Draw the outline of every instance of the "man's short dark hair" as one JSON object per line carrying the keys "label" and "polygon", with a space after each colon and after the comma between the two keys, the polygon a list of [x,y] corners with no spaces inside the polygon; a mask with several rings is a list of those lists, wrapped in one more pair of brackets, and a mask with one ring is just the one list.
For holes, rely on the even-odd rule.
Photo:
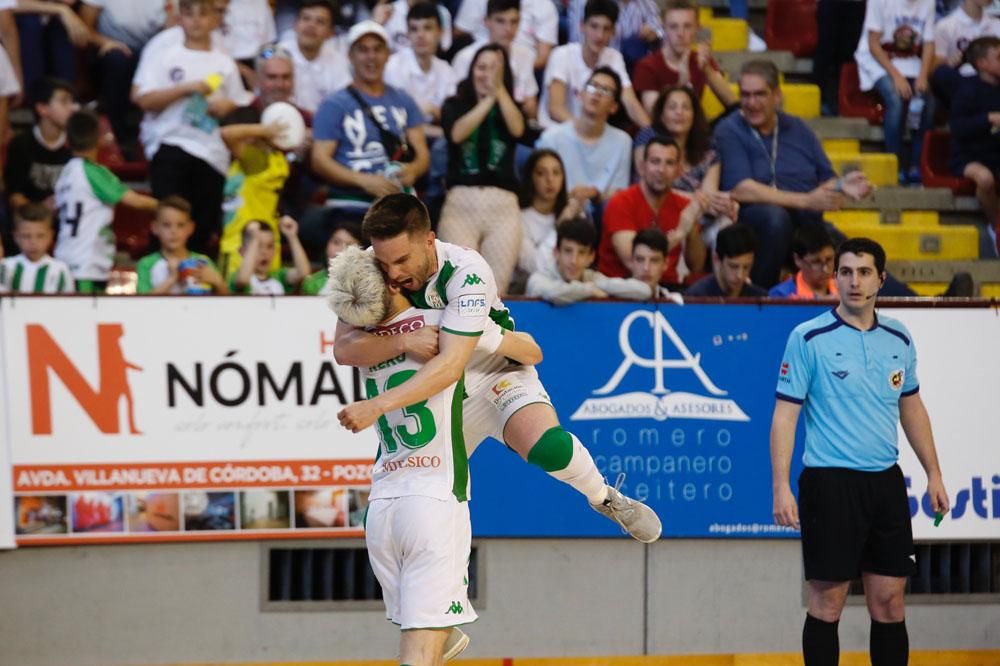
{"label": "man's short dark hair", "polygon": [[92,149],[98,145],[99,137],[99,124],[98,117],[92,111],[77,111],[68,119],[66,131],[68,144],[71,150],[79,152]]}
{"label": "man's short dark hair", "polygon": [[614,99],[617,104],[621,102],[622,83],[620,75],[615,70],[608,66],[604,65],[594,69],[586,81],[585,85],[590,84],[597,75],[604,75],[614,80],[615,85],[615,92]]}
{"label": "man's short dark hair", "polygon": [[1000,46],[1000,38],[992,35],[988,35],[973,40],[967,47],[963,54],[964,60],[970,64],[978,71],[979,69],[978,64],[989,55],[989,51],[994,48]]}
{"label": "man's short dark hair", "polygon": [[487,0],[486,16],[489,17],[502,12],[513,10],[521,11],[521,4],[520,0]]}
{"label": "man's short dark hair", "polygon": [[773,91],[779,89],[780,85],[780,77],[778,69],[774,63],[770,61],[761,59],[746,61],[740,69],[740,79],[746,75],[755,75],[763,78],[768,87]]}
{"label": "man's short dark hair", "polygon": [[430,231],[431,225],[429,214],[423,203],[414,195],[403,193],[386,195],[374,202],[368,210],[363,219],[362,229],[365,239],[374,240],[392,238],[403,233],[414,235]]}
{"label": "man's short dark hair", "polygon": [[697,16],[698,6],[696,2],[692,0],[667,0],[664,4],[663,16],[665,16],[667,12],[674,11],[685,10],[694,11]]}
{"label": "man's short dark hair", "polygon": [[192,210],[191,204],[184,197],[174,194],[165,197],[158,202],[157,209],[157,214],[164,209],[172,209],[180,211],[190,217]]}
{"label": "man's short dark hair", "polygon": [[35,104],[49,104],[57,91],[65,91],[75,98],[75,92],[71,84],[64,80],[52,77],[43,77],[38,79],[30,86],[28,98],[33,110]]}
{"label": "man's short dark hair", "polygon": [[681,153],[679,145],[673,137],[662,134],[655,134],[644,147],[643,154],[644,161],[648,156],[651,146],[655,145],[659,145],[667,147],[674,147],[678,155]]}
{"label": "man's short dark hair", "polygon": [[584,11],[583,22],[588,21],[591,17],[598,16],[602,16],[608,18],[614,26],[616,24],[619,16],[619,5],[613,0],[588,0],[585,6]]}
{"label": "man's short dark hair", "polygon": [[436,5],[428,0],[420,0],[411,6],[407,14],[407,24],[412,20],[423,20],[427,19],[435,21],[440,29],[441,21]]}
{"label": "man's short dark hair", "polygon": [[53,215],[51,210],[45,205],[41,203],[29,202],[17,208],[14,212],[14,229],[16,230],[21,223],[44,223],[48,225],[50,229],[53,228]]}
{"label": "man's short dark hair", "polygon": [[885,273],[886,255],[883,247],[877,242],[871,239],[862,237],[847,239],[836,249],[835,270],[839,269],[840,258],[843,254],[850,253],[857,255],[868,254],[873,257],[876,269],[879,274]]}
{"label": "man's short dark hair", "polygon": [[755,233],[752,228],[743,224],[733,224],[719,231],[715,245],[715,254],[720,259],[730,258],[752,253],[756,253],[758,245]]}
{"label": "man's short dark hair", "polygon": [[565,221],[558,225],[557,230],[557,239],[556,248],[558,249],[564,240],[567,240],[575,242],[582,246],[592,249],[596,246],[597,236],[593,224],[587,217],[579,216]]}
{"label": "man's short dark hair", "polygon": [[821,222],[814,222],[801,225],[794,233],[792,243],[792,251],[795,256],[801,257],[819,252],[827,247],[834,248],[835,243],[825,224]]}
{"label": "man's short dark hair", "polygon": [[336,3],[329,0],[304,0],[299,4],[298,14],[307,9],[316,8],[324,9],[329,13],[331,24],[335,23],[337,18],[338,10]]}
{"label": "man's short dark hair", "polygon": [[638,246],[643,245],[648,247],[654,251],[659,251],[665,258],[668,253],[668,241],[664,233],[659,228],[651,227],[638,232],[633,240],[632,247],[633,254]]}

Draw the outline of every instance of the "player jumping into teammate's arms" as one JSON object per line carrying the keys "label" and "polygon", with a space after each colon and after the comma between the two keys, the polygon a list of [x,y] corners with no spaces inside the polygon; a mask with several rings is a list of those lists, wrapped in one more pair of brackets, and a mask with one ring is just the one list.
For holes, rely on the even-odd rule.
{"label": "player jumping into teammate's arms", "polygon": [[467,381],[468,398],[464,401],[465,437],[470,454],[482,439],[492,436],[517,452],[521,457],[582,493],[595,510],[615,521],[640,542],[654,543],[661,534],[661,521],[650,508],[606,484],[589,453],[578,438],[561,427],[550,399],[533,368],[519,366],[499,357],[477,359],[472,352],[489,319],[512,331],[514,323],[498,294],[492,271],[480,253],[436,240],[426,208],[415,196],[395,193],[376,201],[365,216],[362,233],[371,240],[374,257],[390,285],[402,289],[416,307],[443,310],[439,332],[423,329],[407,335],[380,337],[338,321],[334,351],[338,363],[363,367],[376,365],[404,353],[427,362],[411,379],[368,400],[351,404],[338,415],[342,424],[355,433],[373,424],[381,415],[424,400],[459,380],[471,359],[477,378]]}
{"label": "player jumping into teammate's arms", "polygon": [[[365,523],[366,539],[371,565],[382,587],[387,618],[400,626],[400,661],[406,666],[438,666],[463,650],[469,639],[458,627],[478,618],[468,599],[467,567],[471,543],[471,527],[468,508],[469,482],[467,455],[462,433],[462,400],[464,392],[464,375],[438,393],[401,409],[390,411],[378,418],[379,452],[373,468],[371,493]],[[365,329],[377,336],[395,337],[402,331],[439,324],[443,310],[414,309],[397,288],[386,285],[372,254],[351,246],[330,262],[329,301],[339,320]],[[504,332],[490,320],[477,342],[475,354],[489,355],[494,352],[526,364],[541,362],[541,351],[528,334]],[[424,363],[406,354],[360,371],[370,399],[412,377]]]}

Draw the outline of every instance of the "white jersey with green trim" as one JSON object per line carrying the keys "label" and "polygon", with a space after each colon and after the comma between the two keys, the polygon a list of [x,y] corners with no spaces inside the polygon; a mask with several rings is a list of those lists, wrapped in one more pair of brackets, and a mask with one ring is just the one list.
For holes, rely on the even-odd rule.
{"label": "white jersey with green trim", "polygon": [[[418,495],[444,500],[451,496],[466,502],[470,497],[468,461],[463,433],[462,411],[465,394],[463,379],[424,401],[381,416],[374,425],[379,441],[379,450],[373,469],[370,499],[379,499]],[[414,375],[424,364],[403,354],[361,371],[367,397],[372,398],[401,384]],[[385,323],[368,330],[378,336],[405,334],[427,326],[441,326],[443,310],[418,309],[412,306]],[[491,354],[502,341],[502,330],[490,321],[479,339],[475,356]]]}
{"label": "white jersey with green trim", "polygon": [[[480,335],[491,321],[503,329],[514,331],[514,322],[507,308],[499,296],[493,271],[479,252],[435,239],[438,268],[421,290],[406,295],[416,307],[443,311],[440,330],[459,335]],[[492,374],[508,366],[509,362],[505,358],[483,353],[474,353],[466,368],[467,392],[471,395],[487,388]]]}
{"label": "white jersey with green trim", "polygon": [[113,208],[127,191],[118,179],[105,168],[76,156],[65,165],[55,186],[55,198],[58,211],[59,227],[54,256],[68,265],[75,279],[102,281],[108,279],[113,263],[115,251],[115,238],[112,230]]}
{"label": "white jersey with green trim", "polygon": [[66,264],[47,255],[34,262],[30,261],[24,254],[17,255],[0,260],[0,293],[44,293],[51,294],[75,292],[75,282]]}

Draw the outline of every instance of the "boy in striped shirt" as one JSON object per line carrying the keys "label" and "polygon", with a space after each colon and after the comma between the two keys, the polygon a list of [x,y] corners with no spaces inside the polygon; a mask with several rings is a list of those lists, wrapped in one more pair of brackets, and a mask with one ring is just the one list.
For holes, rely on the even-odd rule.
{"label": "boy in striped shirt", "polygon": [[37,203],[27,203],[16,209],[14,219],[14,239],[21,251],[18,255],[0,260],[0,293],[72,293],[76,290],[74,280],[66,264],[51,257],[48,253],[54,239],[52,213],[45,205]]}

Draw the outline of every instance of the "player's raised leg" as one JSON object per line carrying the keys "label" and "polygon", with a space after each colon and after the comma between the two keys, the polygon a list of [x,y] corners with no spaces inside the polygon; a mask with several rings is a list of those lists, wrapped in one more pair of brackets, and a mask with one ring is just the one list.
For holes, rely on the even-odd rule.
{"label": "player's raised leg", "polygon": [[606,483],[588,450],[576,436],[562,428],[552,406],[546,402],[536,402],[519,408],[507,421],[503,429],[504,441],[526,461],[539,467],[555,478],[568,484],[584,495],[595,510],[615,521],[634,538],[645,543],[651,543],[659,539],[662,529],[661,522],[654,511],[644,504],[628,497]]}

